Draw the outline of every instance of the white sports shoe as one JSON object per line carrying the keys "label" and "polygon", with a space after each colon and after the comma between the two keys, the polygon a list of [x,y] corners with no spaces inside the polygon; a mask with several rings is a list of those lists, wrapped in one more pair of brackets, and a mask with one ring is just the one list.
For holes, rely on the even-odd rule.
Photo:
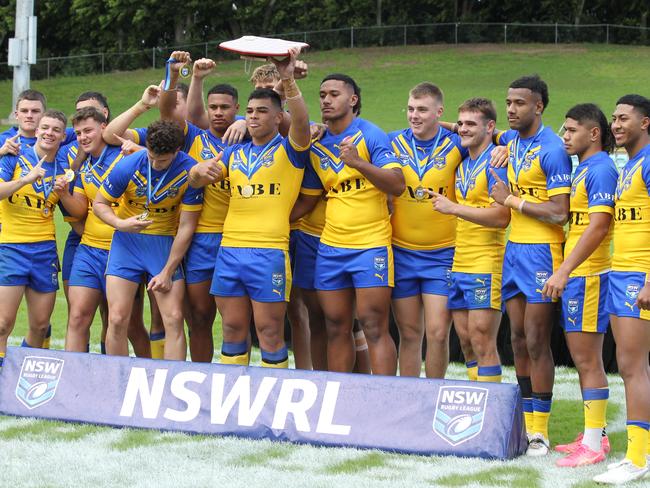
{"label": "white sports shoe", "polygon": [[642,478],[648,473],[648,466],[641,468],[633,464],[630,460],[626,458],[617,463],[610,464],[607,471],[594,477],[593,480],[598,483],[611,484],[622,484]]}
{"label": "white sports shoe", "polygon": [[535,457],[539,457],[544,456],[548,454],[550,449],[549,444],[549,440],[544,437],[542,433],[534,433],[530,438],[529,444],[526,452],[526,456]]}

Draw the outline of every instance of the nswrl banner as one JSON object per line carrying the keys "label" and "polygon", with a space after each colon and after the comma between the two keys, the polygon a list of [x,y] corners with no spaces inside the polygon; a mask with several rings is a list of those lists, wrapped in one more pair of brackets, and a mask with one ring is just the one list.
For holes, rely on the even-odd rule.
{"label": "nswrl banner", "polygon": [[344,446],[429,455],[473,456],[496,459],[510,459],[524,452],[526,444],[519,390],[516,385],[287,370],[129,358],[12,347],[8,349],[0,377],[0,413],[76,422],[277,440],[332,446]]}

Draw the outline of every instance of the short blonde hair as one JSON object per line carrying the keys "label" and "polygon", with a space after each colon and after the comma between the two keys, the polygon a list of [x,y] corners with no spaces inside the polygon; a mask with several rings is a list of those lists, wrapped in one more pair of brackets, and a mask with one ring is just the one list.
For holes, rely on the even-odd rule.
{"label": "short blonde hair", "polygon": [[266,80],[280,81],[280,76],[275,65],[273,64],[266,64],[258,67],[254,70],[251,76],[249,81],[254,84]]}

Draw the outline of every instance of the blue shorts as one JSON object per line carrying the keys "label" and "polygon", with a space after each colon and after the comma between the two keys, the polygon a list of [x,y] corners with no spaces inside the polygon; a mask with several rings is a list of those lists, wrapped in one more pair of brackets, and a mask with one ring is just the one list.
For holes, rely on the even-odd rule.
{"label": "blue shorts", "polygon": [[609,318],[606,305],[609,287],[609,273],[604,273],[599,275],[585,276],[569,278],[561,299],[561,323],[566,333],[577,332],[606,333],[609,322]]}
{"label": "blue shorts", "polygon": [[[161,272],[168,260],[173,241],[173,236],[152,235],[135,233],[128,233],[116,231],[113,236],[112,242],[105,274],[119,277],[140,284],[144,275],[148,281]],[[182,268],[179,266],[172,276],[173,281],[183,278]]]}
{"label": "blue shorts", "polygon": [[295,235],[295,250],[293,268],[293,285],[302,289],[311,290],[315,290],[315,276],[316,260],[318,252],[318,248],[320,243],[320,237],[305,233],[301,231],[297,231]]}
{"label": "blue shorts", "polygon": [[609,290],[607,302],[607,312],[618,317],[626,317],[639,318],[645,320],[650,320],[650,310],[640,310],[636,304],[637,296],[645,284],[647,276],[646,273],[629,271],[611,271],[609,274]]}
{"label": "blue shorts", "polygon": [[100,290],[105,294],[106,286],[106,280],[105,275],[109,252],[107,250],[89,246],[82,244],[76,250],[75,257],[70,276],[68,286],[77,286],[91,288]]}
{"label": "blue shorts", "polygon": [[291,288],[291,273],[288,252],[280,249],[260,248],[247,248],[225,247],[221,246],[218,252],[210,293],[216,296],[234,297],[247,296],[257,302],[277,302],[288,301]]}
{"label": "blue shorts", "polygon": [[393,255],[391,246],[378,247],[367,249],[356,249],[333,247],[320,242],[316,262],[314,287],[319,290],[334,290],[350,288],[394,287],[393,264]]}
{"label": "blue shorts", "polygon": [[81,240],[81,236],[79,236],[72,228],[67,237],[64,247],[62,262],[62,280],[67,282],[70,278],[71,271],[73,264],[74,260],[75,252]]}
{"label": "blue shorts", "polygon": [[60,268],[55,241],[43,241],[34,243],[6,244],[0,244],[0,286],[25,286],[42,293],[54,292],[59,289],[58,274]]}
{"label": "blue shorts", "polygon": [[392,293],[392,298],[397,299],[426,294],[449,296],[451,271],[454,255],[454,247],[423,251],[411,250],[393,246],[395,269],[395,286]]}
{"label": "blue shorts", "polygon": [[450,310],[457,309],[466,309],[470,310],[479,309],[489,309],[502,310],[501,289],[501,274],[497,273],[491,274],[452,272],[451,277],[451,285],[448,300],[448,307]]}
{"label": "blue shorts", "polygon": [[505,302],[519,294],[524,295],[528,303],[552,303],[552,299],[542,297],[542,288],[550,276],[558,269],[562,262],[562,244],[558,243],[550,244],[527,244],[515,243],[507,241],[503,263],[502,282],[502,297]]}
{"label": "blue shorts", "polygon": [[187,284],[193,284],[208,281],[212,279],[214,272],[217,254],[222,238],[222,233],[195,233],[185,257],[184,266]]}

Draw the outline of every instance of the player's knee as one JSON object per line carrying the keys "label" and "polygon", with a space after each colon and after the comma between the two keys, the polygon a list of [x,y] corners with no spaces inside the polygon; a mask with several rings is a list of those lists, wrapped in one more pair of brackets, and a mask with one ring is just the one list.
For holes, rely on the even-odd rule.
{"label": "player's knee", "polygon": [[263,323],[261,324],[256,324],[256,328],[261,347],[266,350],[276,350],[284,345],[283,334],[282,328],[278,324],[268,323]]}
{"label": "player's knee", "polygon": [[421,342],[423,338],[424,332],[423,327],[416,323],[410,323],[400,323],[399,330],[400,341],[408,343],[414,343]]}
{"label": "player's knee", "polygon": [[438,326],[433,328],[429,328],[426,333],[427,337],[427,343],[438,346],[443,346],[448,344],[449,340],[449,329],[445,326]]}
{"label": "player's knee", "polygon": [[645,361],[639,359],[632,354],[621,351],[617,348],[617,363],[620,376],[626,381],[637,376],[647,375],[647,355],[645,355]]}
{"label": "player's knee", "polygon": [[528,353],[532,361],[538,360],[542,358],[546,355],[552,355],[550,345],[550,343],[541,340],[537,337],[526,337],[526,346]]}
{"label": "player's knee", "polygon": [[120,332],[124,332],[128,329],[128,325],[130,321],[130,314],[128,314],[123,310],[118,309],[114,309],[109,311],[108,324],[109,322],[109,328],[113,330],[119,330]]}
{"label": "player's knee", "polygon": [[75,309],[71,309],[69,313],[68,328],[70,330],[77,333],[82,332],[89,328],[91,322],[93,317],[81,310]]}
{"label": "player's knee", "polygon": [[8,337],[11,333],[13,329],[13,321],[12,321],[5,319],[0,318],[0,337]]}

